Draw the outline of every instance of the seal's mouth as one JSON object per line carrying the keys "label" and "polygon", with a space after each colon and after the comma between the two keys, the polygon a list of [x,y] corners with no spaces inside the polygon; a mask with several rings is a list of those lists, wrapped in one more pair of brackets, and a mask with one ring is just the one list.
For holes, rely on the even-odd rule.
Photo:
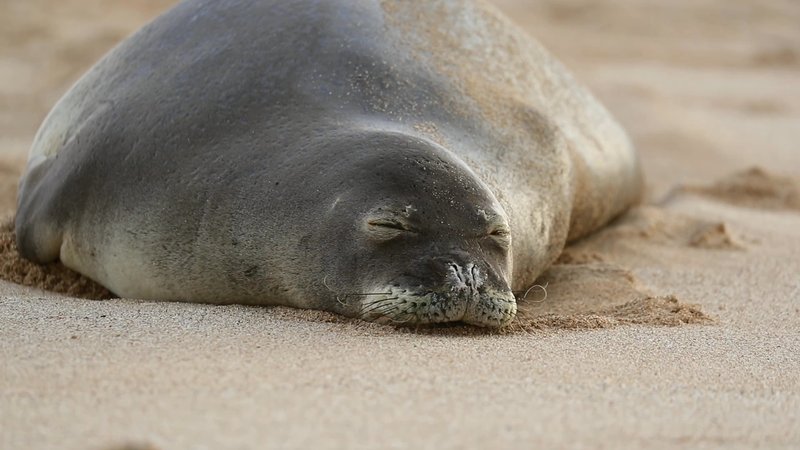
{"label": "seal's mouth", "polygon": [[362,304],[359,315],[362,319],[379,323],[402,325],[421,325],[461,321],[469,324],[486,327],[498,328],[509,324],[516,315],[516,300],[512,292],[505,292],[488,288],[476,289],[453,286],[446,290],[434,291],[391,286],[376,291],[381,293],[379,297],[374,297]]}

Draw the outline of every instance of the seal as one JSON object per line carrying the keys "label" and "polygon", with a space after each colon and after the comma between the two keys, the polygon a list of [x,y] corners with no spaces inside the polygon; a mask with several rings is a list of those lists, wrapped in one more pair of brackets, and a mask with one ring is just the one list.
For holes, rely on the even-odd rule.
{"label": "seal", "polygon": [[319,309],[381,322],[413,325],[457,321],[493,328],[507,325],[516,313],[515,291],[524,291],[559,254],[567,242],[595,230],[636,202],[642,189],[638,159],[624,132],[607,111],[540,46],[489,5],[479,1],[325,0],[186,0],[150,23],[104,57],[57,103],[37,133],[21,185],[15,227],[20,254],[42,264],[57,259],[123,297],[158,300],[277,305]]}

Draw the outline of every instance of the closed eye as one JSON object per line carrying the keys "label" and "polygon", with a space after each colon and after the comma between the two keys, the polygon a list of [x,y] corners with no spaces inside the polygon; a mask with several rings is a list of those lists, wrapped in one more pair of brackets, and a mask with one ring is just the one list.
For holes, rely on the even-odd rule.
{"label": "closed eye", "polygon": [[504,249],[509,249],[511,242],[511,237],[510,230],[504,227],[499,227],[493,229],[487,233],[486,237],[491,239],[494,243]]}
{"label": "closed eye", "polygon": [[367,221],[368,225],[374,227],[378,227],[391,229],[401,231],[413,231],[407,225],[399,221],[388,219],[375,219]]}
{"label": "closed eye", "polygon": [[366,220],[366,232],[370,238],[378,242],[385,242],[394,240],[406,236],[416,234],[416,230],[412,228],[405,222],[392,218],[375,218]]}

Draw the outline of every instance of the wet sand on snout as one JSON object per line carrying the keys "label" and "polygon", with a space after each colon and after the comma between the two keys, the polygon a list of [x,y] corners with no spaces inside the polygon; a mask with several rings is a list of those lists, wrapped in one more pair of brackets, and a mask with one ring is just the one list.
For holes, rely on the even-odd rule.
{"label": "wet sand on snout", "polygon": [[[463,327],[411,330],[375,325],[315,311],[152,302],[108,298],[108,293],[58,266],[39,268],[17,259],[9,226],[0,227],[0,276],[0,302],[0,449],[214,448],[576,448],[796,448],[800,446],[800,54],[800,5],[793,1],[656,0],[548,1],[494,0],[587,84],[629,131],[641,155],[648,187],[645,203],[587,239],[572,245],[520,303],[520,320],[503,333],[486,333]],[[54,102],[103,52],[173,3],[165,0],[35,0],[0,2],[0,214],[5,221],[13,215],[16,184],[35,131]]]}

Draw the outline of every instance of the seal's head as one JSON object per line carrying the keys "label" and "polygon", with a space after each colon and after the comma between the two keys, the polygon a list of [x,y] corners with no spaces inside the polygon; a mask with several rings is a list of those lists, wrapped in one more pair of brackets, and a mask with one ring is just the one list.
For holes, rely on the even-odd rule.
{"label": "seal's head", "polygon": [[335,296],[343,313],[377,322],[414,325],[461,321],[479,326],[498,327],[508,324],[516,315],[516,300],[510,288],[511,261],[511,232],[506,214],[492,193],[467,166],[434,143],[404,135],[389,135],[370,139],[370,148],[354,149],[365,153],[358,164],[352,165],[347,184],[334,195],[323,228],[340,234],[336,245],[323,250],[323,270],[327,275],[325,286]]}

